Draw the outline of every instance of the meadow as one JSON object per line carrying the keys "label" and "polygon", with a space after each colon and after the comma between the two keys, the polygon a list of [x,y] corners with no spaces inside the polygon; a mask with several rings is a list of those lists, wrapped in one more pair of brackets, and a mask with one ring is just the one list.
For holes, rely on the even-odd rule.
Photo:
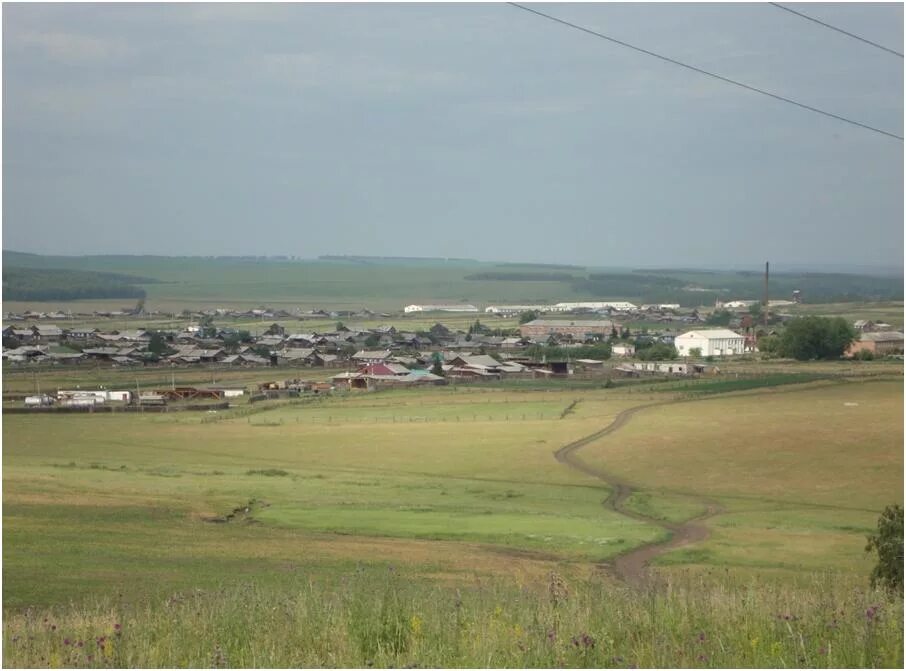
{"label": "meadow", "polygon": [[[797,369],[771,386],[643,384],[611,388],[559,385],[453,387],[357,394],[265,404],[237,411],[143,415],[6,415],[3,424],[3,548],[4,664],[8,666],[810,666],[902,666],[902,600],[870,589],[864,543],[884,505],[902,501],[902,382],[869,376],[804,374]],[[655,557],[650,584],[627,586],[611,568],[616,557],[671,536],[665,524],[684,524],[712,506],[718,513],[705,521],[709,537]],[[623,510],[603,505],[615,491],[607,481],[555,460],[554,452],[644,405],[622,427],[576,451],[576,458],[632,487]]]}

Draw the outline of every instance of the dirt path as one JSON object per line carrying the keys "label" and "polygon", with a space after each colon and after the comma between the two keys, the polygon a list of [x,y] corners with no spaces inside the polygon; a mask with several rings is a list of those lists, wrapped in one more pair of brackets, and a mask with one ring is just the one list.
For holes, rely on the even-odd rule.
{"label": "dirt path", "polygon": [[668,531],[670,535],[666,541],[650,543],[617,556],[610,564],[615,574],[626,582],[638,586],[649,581],[647,566],[652,559],[672,549],[703,540],[708,537],[708,529],[703,525],[703,521],[721,512],[720,506],[710,502],[705,513],[684,523],[676,524],[644,515],[626,508],[625,503],[634,490],[628,483],[611,474],[580,461],[575,453],[583,447],[620,429],[638,412],[648,408],[681,402],[676,399],[637,406],[620,412],[611,424],[605,428],[562,447],[555,454],[555,458],[560,462],[603,481],[612,489],[611,494],[604,502],[604,506],[633,519],[656,525]]}

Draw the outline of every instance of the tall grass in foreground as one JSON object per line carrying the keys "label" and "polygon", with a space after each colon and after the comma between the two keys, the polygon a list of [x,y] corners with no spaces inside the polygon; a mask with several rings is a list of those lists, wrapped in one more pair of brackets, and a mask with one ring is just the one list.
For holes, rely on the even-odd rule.
{"label": "tall grass in foreground", "polygon": [[659,588],[640,592],[594,580],[572,583],[553,573],[542,585],[480,580],[459,587],[413,579],[387,567],[360,569],[333,581],[292,578],[282,590],[237,584],[214,591],[185,593],[145,603],[126,603],[118,600],[6,614],[3,635],[3,664],[7,667],[374,667],[903,667],[903,600],[820,575],[798,586],[683,576]]}

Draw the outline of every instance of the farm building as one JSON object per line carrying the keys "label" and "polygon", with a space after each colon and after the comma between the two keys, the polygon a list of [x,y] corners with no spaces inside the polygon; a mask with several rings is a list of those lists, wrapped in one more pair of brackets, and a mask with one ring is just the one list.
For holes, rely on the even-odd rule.
{"label": "farm building", "polygon": [[70,401],[75,401],[87,399],[94,399],[93,403],[103,403],[109,401],[125,402],[127,403],[131,401],[132,395],[130,391],[122,390],[59,390],[56,397],[64,404]]}
{"label": "farm building", "polygon": [[650,362],[635,362],[628,364],[623,364],[624,366],[628,365],[635,370],[641,372],[666,374],[673,375],[685,375],[692,371],[688,364],[670,361],[657,362],[653,361]]}
{"label": "farm building", "polygon": [[612,347],[612,352],[613,356],[630,357],[635,354],[635,348],[633,344],[614,344]]}
{"label": "farm building", "polygon": [[854,341],[846,351],[845,356],[851,357],[862,351],[868,351],[875,355],[896,354],[902,354],[904,350],[904,334],[900,332],[891,332],[867,332],[861,333],[858,340]]}
{"label": "farm building", "polygon": [[25,405],[29,407],[49,406],[54,404],[55,400],[54,397],[44,394],[39,395],[27,396],[24,401]]}
{"label": "farm building", "polygon": [[435,312],[439,311],[446,312],[452,312],[475,313],[479,312],[478,308],[473,305],[461,304],[413,304],[405,307],[404,310],[405,313],[419,312]]}
{"label": "farm building", "polygon": [[634,311],[638,310],[638,306],[632,303],[624,301],[610,301],[608,302],[560,302],[550,307],[550,311],[555,312],[568,312],[574,310],[607,310]]}
{"label": "farm building", "polygon": [[498,305],[496,306],[488,306],[484,311],[491,314],[510,315],[518,314],[523,312],[530,311],[546,312],[551,310],[551,305]]}
{"label": "farm building", "polygon": [[520,333],[523,338],[534,339],[542,339],[554,334],[570,336],[574,339],[583,340],[590,336],[597,337],[609,335],[616,325],[612,320],[559,320],[537,319],[520,326]]}
{"label": "farm building", "polygon": [[674,345],[681,356],[691,356],[690,352],[694,349],[699,349],[702,356],[724,356],[744,353],[745,337],[727,329],[703,329],[688,332],[676,337],[674,341]]}

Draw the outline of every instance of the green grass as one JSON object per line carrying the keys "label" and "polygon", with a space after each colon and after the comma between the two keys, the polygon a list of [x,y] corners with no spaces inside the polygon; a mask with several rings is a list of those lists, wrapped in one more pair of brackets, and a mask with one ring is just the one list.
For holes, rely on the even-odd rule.
{"label": "green grass", "polygon": [[[406,390],[265,403],[216,414],[57,416],[9,415],[3,421],[3,537],[4,662],[5,666],[306,666],[585,666],[896,666],[902,663],[902,617],[902,602],[865,589],[872,562],[862,549],[882,507],[902,496],[902,385],[897,382],[830,382],[716,394],[641,410],[621,429],[581,449],[578,457],[634,484],[626,509],[675,524],[697,516],[714,500],[723,510],[707,521],[711,537],[657,558],[657,572],[671,587],[638,593],[605,577],[594,563],[666,535],[662,527],[623,516],[601,505],[611,492],[603,482],[555,461],[557,448],[599,430],[628,408],[671,398],[654,383],[614,389],[458,387]],[[115,621],[125,626],[110,648],[73,652],[61,639],[106,636]],[[566,577],[568,596],[552,602],[551,570]],[[864,610],[880,603],[884,617],[867,623]],[[777,613],[796,613],[796,621],[778,620]]]}
{"label": "green grass", "polygon": [[121,668],[190,667],[297,668],[301,667],[556,668],[786,668],[903,667],[902,601],[828,576],[815,575],[799,587],[774,587],[693,576],[676,577],[661,591],[627,592],[599,579],[582,580],[556,573],[534,580],[475,580],[456,586],[427,582],[403,568],[369,563],[318,579],[294,571],[279,588],[234,578],[217,587],[181,591],[137,601],[113,595],[83,604],[9,615],[4,622],[4,664],[9,667],[117,667]]}
{"label": "green grass", "polygon": [[[479,389],[473,391],[440,389],[420,392],[402,391],[248,408],[257,414],[208,422],[209,413],[124,416],[9,416],[4,423],[4,513],[8,521],[6,571],[32,565],[32,571],[5,583],[6,603],[26,603],[52,592],[66,593],[85,576],[91,593],[97,588],[90,577],[99,571],[115,576],[114,584],[125,585],[127,576],[113,565],[127,553],[130,567],[142,562],[144,543],[125,543],[116,515],[147,515],[151,521],[133,530],[135,535],[149,540],[170,558],[177,583],[195,572],[185,556],[206,545],[200,539],[225,534],[240,544],[251,543],[262,528],[290,543],[297,533],[313,535],[328,533],[411,540],[454,539],[474,544],[542,553],[553,560],[603,559],[626,547],[660,538],[660,529],[606,512],[600,504],[608,490],[592,478],[557,465],[552,455],[562,442],[582,436],[609,421],[629,402],[604,396],[585,399],[563,420],[559,416],[576,398],[565,392],[514,393]],[[268,505],[252,514],[260,526],[210,525],[202,520],[222,515],[254,498]],[[173,512],[185,534],[197,527],[198,539],[182,546],[160,541],[174,530],[152,516],[159,507]],[[73,562],[64,578],[57,559],[46,549],[64,546]],[[133,589],[166,579],[149,571],[149,580],[131,578]],[[64,522],[57,508],[61,500],[73,507],[69,522]],[[119,512],[111,517],[98,513],[106,507]],[[431,421],[405,422],[403,418],[428,417]]]}
{"label": "green grass", "polygon": [[785,387],[754,395],[718,397],[643,410],[618,432],[582,449],[580,458],[632,483],[644,492],[717,501],[726,511],[708,523],[713,535],[702,544],[673,552],[659,559],[663,565],[702,564],[723,566],[868,572],[870,560],[864,553],[865,537],[886,504],[903,501],[902,384],[893,382],[846,383],[817,387]]}
{"label": "green grass", "polygon": [[625,509],[655,519],[673,523],[680,523],[698,517],[706,512],[707,506],[700,500],[694,497],[687,497],[655,491],[634,491],[625,503]]}

